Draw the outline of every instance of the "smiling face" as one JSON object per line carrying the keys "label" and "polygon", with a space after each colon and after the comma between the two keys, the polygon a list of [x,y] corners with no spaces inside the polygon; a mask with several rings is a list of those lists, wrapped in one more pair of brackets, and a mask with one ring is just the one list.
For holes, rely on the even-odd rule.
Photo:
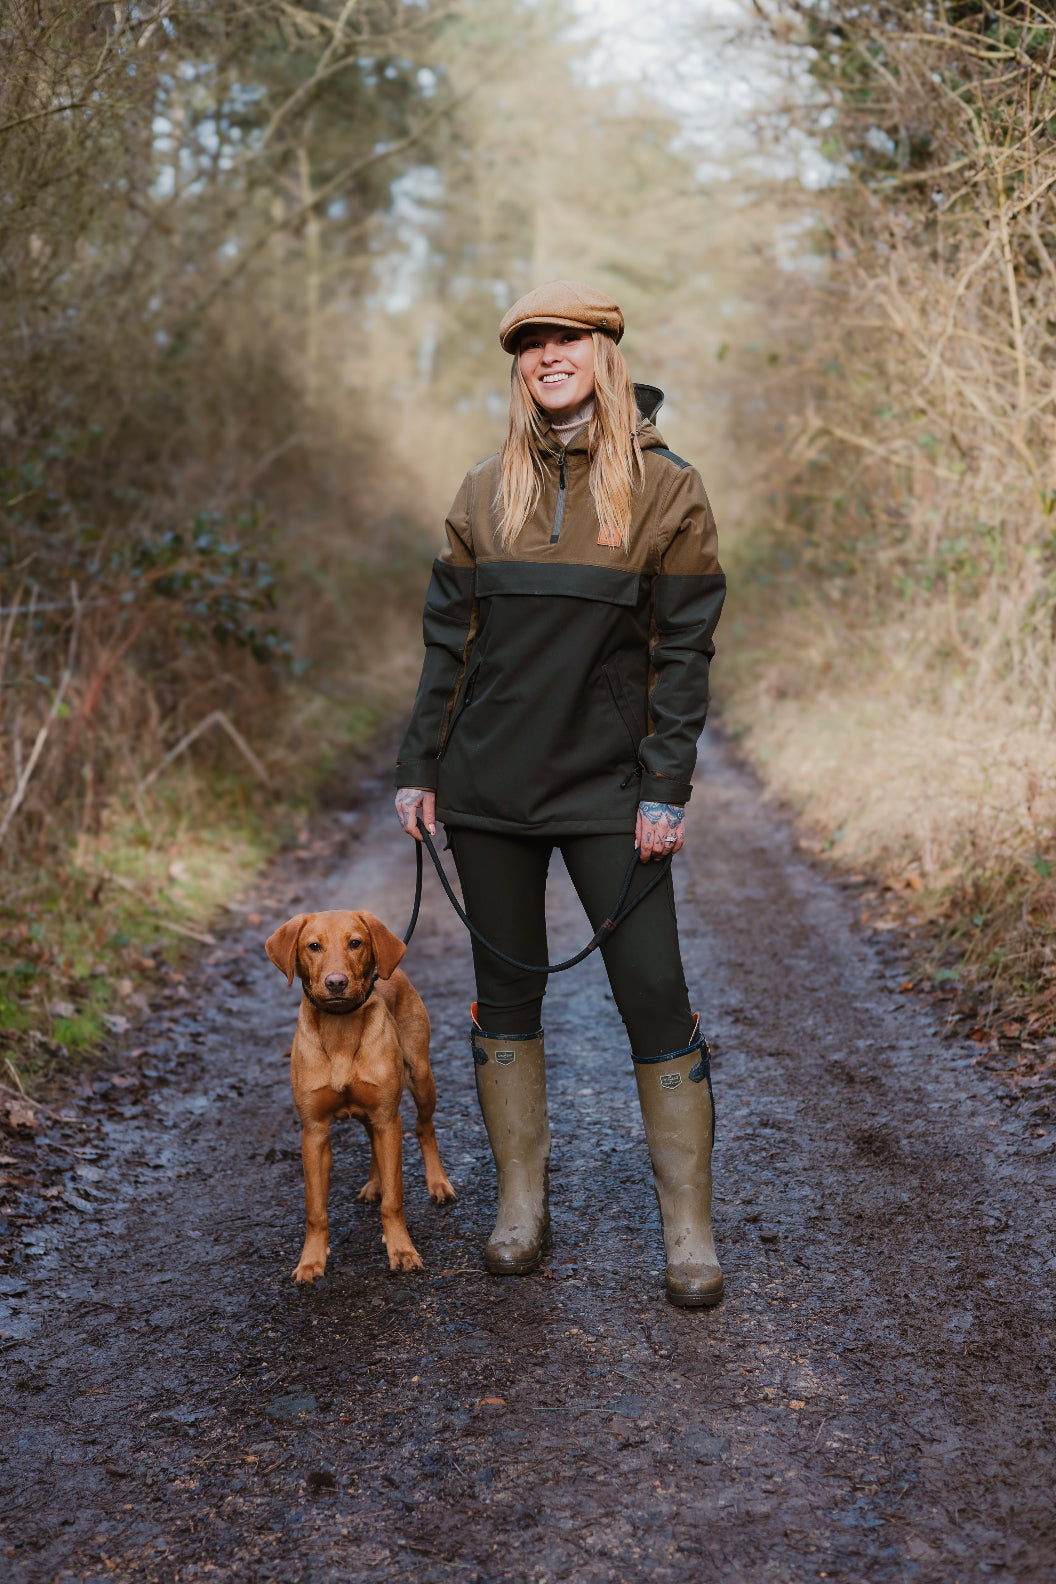
{"label": "smiling face", "polygon": [[540,325],[526,329],[519,345],[518,356],[520,373],[537,405],[553,420],[575,414],[594,393],[594,344],[589,331],[557,326]]}

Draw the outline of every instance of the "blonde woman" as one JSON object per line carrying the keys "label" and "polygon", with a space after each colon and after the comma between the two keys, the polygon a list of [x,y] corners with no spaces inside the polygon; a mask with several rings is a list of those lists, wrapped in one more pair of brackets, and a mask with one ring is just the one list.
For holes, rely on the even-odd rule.
{"label": "blonde woman", "polygon": [[[524,963],[546,963],[545,882],[552,851],[557,846],[594,929],[613,906],[635,845],[645,866],[682,846],[699,734],[706,718],[712,640],[725,592],[712,513],[697,471],[667,450],[653,420],[663,393],[633,383],[618,345],[625,323],[617,303],[590,286],[558,280],[515,302],[500,324],[500,342],[512,356],[510,421],[502,451],[470,470],[447,519],[445,548],[434,566],[423,619],[426,655],[413,714],[398,757],[396,807],[403,829],[417,837],[416,820],[444,822],[469,914],[487,940]],[[712,1107],[707,1048],[690,1007],[681,959],[670,875],[601,948],[612,991],[630,1040],[667,1250],[666,1296],[680,1307],[709,1307],[721,1299],[723,1283],[711,1230]],[[546,978],[512,969],[474,942],[477,993],[471,1034],[478,1094],[497,1169],[499,1215],[483,1257],[493,1274],[522,1274],[536,1267],[549,1244],[548,1171],[550,1144],[541,1017]],[[643,866],[630,895],[651,877]]]}

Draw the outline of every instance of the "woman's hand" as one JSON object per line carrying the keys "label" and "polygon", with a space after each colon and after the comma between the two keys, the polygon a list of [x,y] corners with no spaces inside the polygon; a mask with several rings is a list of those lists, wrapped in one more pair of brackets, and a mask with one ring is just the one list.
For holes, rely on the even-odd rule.
{"label": "woman's hand", "polygon": [[418,841],[422,839],[417,827],[417,820],[420,815],[430,835],[435,835],[435,791],[422,788],[401,788],[396,792],[395,807],[397,816],[404,831]]}
{"label": "woman's hand", "polygon": [[685,828],[685,812],[683,807],[658,802],[644,801],[639,804],[636,823],[635,841],[640,850],[640,858],[642,862],[661,859],[680,850],[683,844]]}

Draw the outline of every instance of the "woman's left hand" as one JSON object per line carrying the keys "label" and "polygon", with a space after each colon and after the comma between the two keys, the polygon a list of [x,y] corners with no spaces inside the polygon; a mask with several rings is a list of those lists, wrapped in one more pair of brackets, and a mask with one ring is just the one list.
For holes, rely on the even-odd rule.
{"label": "woman's left hand", "polygon": [[642,862],[661,859],[680,850],[683,844],[685,829],[685,812],[683,807],[658,802],[644,801],[639,804],[637,816],[635,838]]}

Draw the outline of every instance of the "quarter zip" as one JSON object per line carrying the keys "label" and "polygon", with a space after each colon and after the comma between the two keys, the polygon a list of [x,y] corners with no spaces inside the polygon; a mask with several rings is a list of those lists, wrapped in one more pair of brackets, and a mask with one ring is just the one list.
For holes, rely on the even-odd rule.
{"label": "quarter zip", "polygon": [[566,455],[564,447],[559,454],[559,483],[556,507],[550,539],[551,544],[558,542],[560,536],[564,512],[567,483]]}

